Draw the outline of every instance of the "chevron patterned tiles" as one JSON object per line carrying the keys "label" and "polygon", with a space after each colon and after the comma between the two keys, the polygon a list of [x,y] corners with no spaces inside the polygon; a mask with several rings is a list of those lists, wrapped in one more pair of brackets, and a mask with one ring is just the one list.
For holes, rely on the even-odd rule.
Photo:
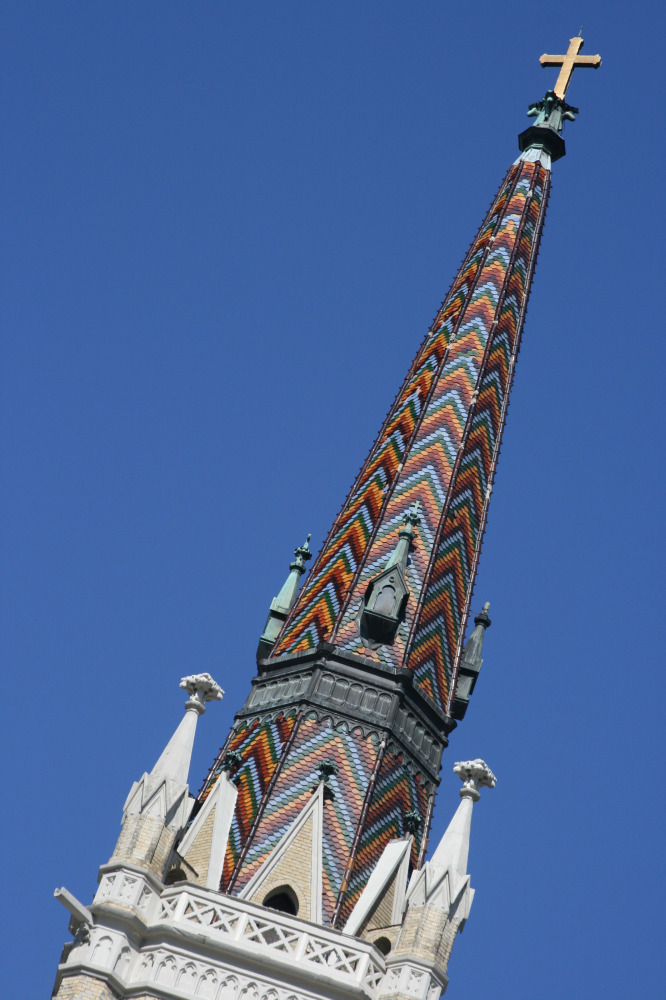
{"label": "chevron patterned tiles", "polygon": [[[324,639],[392,668],[408,666],[413,672],[415,686],[441,710],[447,710],[454,684],[453,672],[468,612],[526,306],[549,192],[550,172],[540,163],[520,159],[511,167],[412,366],[371,451],[317,559],[274,650],[273,657],[313,648]],[[340,771],[329,780],[335,797],[326,800],[323,839],[323,903],[326,922],[331,920],[347,876],[338,923],[344,923],[388,840],[404,834],[404,814],[413,810],[428,816],[429,795],[433,794],[396,754],[388,753],[381,763],[361,827],[365,798],[377,765],[378,739],[316,718],[301,701],[302,715],[244,724],[232,734],[228,749],[242,753],[238,802],[227,849],[223,885],[236,873],[232,892],[240,890],[264,862],[305,806],[317,781],[317,765],[330,758]],[[410,593],[406,616],[393,643],[373,651],[361,646],[355,620],[369,581],[387,564],[406,511],[418,499],[421,519],[406,575]],[[222,753],[204,784],[200,797],[205,798],[220,772]],[[412,862],[416,862],[424,830],[415,839]]]}
{"label": "chevron patterned tiles", "polygon": [[323,848],[323,909],[329,920],[332,916],[377,753],[377,746],[371,738],[364,738],[359,730],[350,733],[309,717],[302,722],[270,797],[266,810],[250,845],[234,890],[239,891],[266,859],[303,809],[318,781],[317,766],[325,760],[332,760],[338,766],[338,774],[331,777],[330,782],[335,797],[325,801]]}
{"label": "chevron patterned tiles", "polygon": [[[314,566],[274,654],[309,648],[325,637],[346,650],[358,652],[395,667],[407,665],[416,672],[420,689],[442,709],[447,706],[458,641],[464,631],[488,488],[492,480],[508,388],[538,242],[550,175],[541,164],[520,161],[512,166],[414,364],[365,465]],[[394,644],[372,652],[362,646],[354,623],[369,581],[386,565],[406,510],[418,499],[422,518],[407,574],[412,599]]]}
{"label": "chevron patterned tiles", "polygon": [[523,221],[516,240],[508,236],[499,250],[509,254],[508,243],[512,242],[513,263],[505,278],[503,291],[495,311],[495,328],[476,387],[477,398],[469,422],[469,430],[461,449],[460,460],[445,519],[439,526],[439,538],[427,572],[420,615],[414,626],[413,644],[408,655],[408,664],[414,672],[417,686],[440,706],[446,707],[451,695],[451,673],[466,622],[481,542],[485,515],[495,470],[513,369],[519,346],[520,330],[529,291],[528,277],[533,270],[550,178],[548,172],[537,164],[530,164],[534,174],[524,176],[516,187],[510,210]]}
{"label": "chevron patterned tiles", "polygon": [[[243,846],[249,834],[260,803],[279,760],[282,750],[290,735],[295,722],[294,715],[260,723],[257,719],[251,725],[244,724],[234,733],[225,751],[235,751],[241,754],[243,761],[235,775],[238,782],[238,799],[228,841],[222,884],[227,884]],[[200,801],[204,801],[221,773],[224,754],[221,754],[213,766],[198,796]]]}
{"label": "chevron patterned tiles", "polygon": [[[423,819],[427,816],[428,793],[419,779],[410,773],[399,755],[387,754],[382,763],[357,849],[354,866],[338,921],[338,926],[343,926],[355,904],[382,852],[390,840],[405,835],[404,816],[415,809]],[[424,832],[422,828],[415,838],[412,848],[411,862],[414,867],[417,863],[421,841]]]}
{"label": "chevron patterned tiles", "polygon": [[513,185],[513,169],[506,179],[435,320],[386,419],[383,427],[307,579],[282,637],[274,650],[274,655],[313,647],[330,634],[382,513],[387,489],[392,485],[446,351],[451,332],[456,326],[483,262],[485,251]]}

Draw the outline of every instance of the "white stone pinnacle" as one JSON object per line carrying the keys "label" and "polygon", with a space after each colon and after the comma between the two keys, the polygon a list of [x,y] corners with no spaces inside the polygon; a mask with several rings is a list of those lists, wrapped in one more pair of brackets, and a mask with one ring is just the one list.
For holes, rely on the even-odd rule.
{"label": "white stone pinnacle", "polygon": [[485,762],[481,759],[476,760],[456,763],[453,769],[463,782],[463,787],[459,793],[461,797],[469,797],[476,802],[480,798],[479,787],[485,787],[494,788],[497,781],[496,777]]}
{"label": "white stone pinnacle", "polygon": [[224,692],[208,673],[202,673],[181,678],[180,687],[186,690],[190,696],[185,705],[185,715],[156,764],[151,773],[151,777],[165,777],[173,779],[183,785],[187,785],[190,763],[198,717],[205,712],[205,703],[214,700],[221,700]]}
{"label": "white stone pinnacle", "polygon": [[437,847],[430,863],[435,868],[455,872],[458,879],[462,879],[466,875],[468,858],[472,812],[474,803],[480,799],[479,787],[495,787],[496,777],[483,760],[477,759],[471,761],[457,762],[453,769],[463,782],[463,786],[460,790],[461,801],[442,839]]}

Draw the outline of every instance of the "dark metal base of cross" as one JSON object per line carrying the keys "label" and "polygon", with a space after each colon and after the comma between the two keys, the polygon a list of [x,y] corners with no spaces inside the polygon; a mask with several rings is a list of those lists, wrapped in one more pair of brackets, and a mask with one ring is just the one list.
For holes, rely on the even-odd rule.
{"label": "dark metal base of cross", "polygon": [[531,147],[542,148],[549,152],[553,162],[565,156],[566,150],[564,138],[548,126],[532,125],[518,135],[518,140],[519,148],[521,152]]}

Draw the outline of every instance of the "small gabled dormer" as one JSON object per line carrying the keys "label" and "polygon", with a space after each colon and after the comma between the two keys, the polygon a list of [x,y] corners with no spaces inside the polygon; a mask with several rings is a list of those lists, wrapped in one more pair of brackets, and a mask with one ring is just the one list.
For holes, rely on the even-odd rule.
{"label": "small gabled dormer", "polygon": [[485,602],[481,611],[474,619],[475,627],[462,653],[451,711],[452,718],[460,722],[464,717],[483,662],[482,653],[485,630],[492,624],[488,614],[490,604]]}
{"label": "small gabled dormer", "polygon": [[392,645],[398,632],[399,627],[404,620],[409,596],[409,590],[405,578],[408,560],[419,519],[417,501],[405,516],[403,526],[399,532],[398,543],[385,568],[375,577],[368,584],[357,619],[357,626],[364,644],[374,650],[382,645]]}

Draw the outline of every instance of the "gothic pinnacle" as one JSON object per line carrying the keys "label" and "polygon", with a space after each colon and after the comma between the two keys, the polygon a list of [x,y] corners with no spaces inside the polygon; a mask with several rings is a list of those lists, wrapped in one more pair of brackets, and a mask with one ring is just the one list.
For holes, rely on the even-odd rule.
{"label": "gothic pinnacle", "polygon": [[207,672],[182,678],[179,686],[188,693],[189,697],[185,705],[185,715],[151,772],[151,777],[169,778],[182,784],[187,784],[191,757],[198,717],[204,713],[206,702],[223,699],[224,691]]}
{"label": "gothic pinnacle", "polygon": [[298,547],[294,551],[295,561],[290,564],[290,569],[298,568],[302,573],[305,572],[305,561],[311,559],[312,555],[309,544],[311,533],[309,533],[304,544]]}
{"label": "gothic pinnacle", "polygon": [[481,611],[474,618],[474,628],[464,648],[462,653],[451,711],[453,718],[459,721],[464,717],[483,662],[482,654],[485,631],[492,624],[488,612],[491,605],[486,601]]}
{"label": "gothic pinnacle", "polygon": [[278,595],[272,600],[267,621],[257,649],[257,659],[268,656],[273,647],[281,629],[289,614],[297,598],[300,578],[306,571],[305,562],[313,557],[309,545],[311,534],[308,534],[304,544],[294,550],[294,558],[289,567],[289,574]]}

